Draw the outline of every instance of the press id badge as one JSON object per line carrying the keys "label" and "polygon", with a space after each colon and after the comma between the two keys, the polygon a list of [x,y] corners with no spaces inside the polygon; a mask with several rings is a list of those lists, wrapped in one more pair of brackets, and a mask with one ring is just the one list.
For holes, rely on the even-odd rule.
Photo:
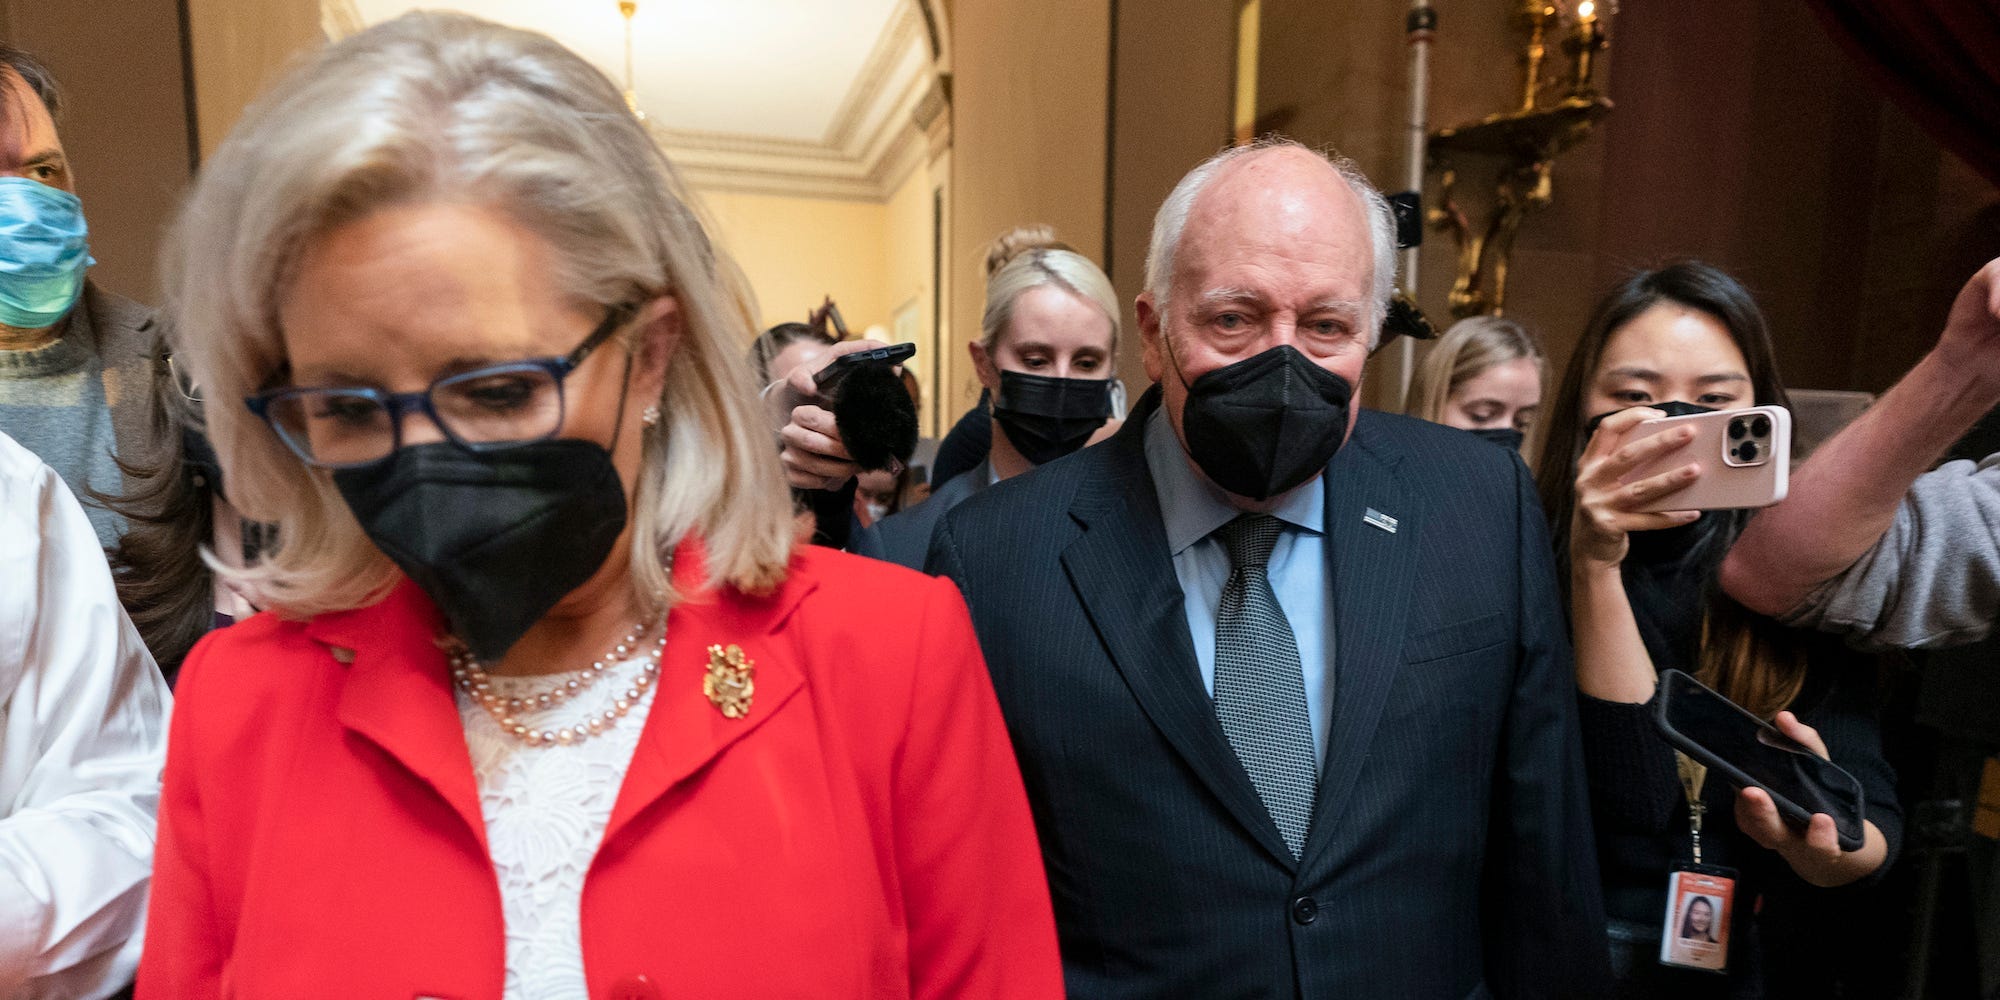
{"label": "press id badge", "polygon": [[1736,874],[1732,869],[1700,865],[1680,865],[1670,872],[1659,960],[1664,965],[1720,972],[1726,971],[1734,909],[1733,904]]}

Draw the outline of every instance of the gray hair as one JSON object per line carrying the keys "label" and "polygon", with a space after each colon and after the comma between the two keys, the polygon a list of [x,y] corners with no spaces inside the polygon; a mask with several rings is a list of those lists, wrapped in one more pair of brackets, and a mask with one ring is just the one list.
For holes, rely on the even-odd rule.
{"label": "gray hair", "polygon": [[163,252],[163,282],[177,353],[206,392],[206,425],[229,480],[231,499],[251,518],[277,523],[276,546],[248,568],[226,571],[290,614],[307,615],[363,605],[394,585],[394,568],[365,536],[323,470],[305,468],[240,401],[280,377],[288,362],[277,313],[303,252],[332,229],[388,207],[450,200],[499,212],[546,243],[557,288],[578,305],[600,307],[672,294],[682,311],[684,330],[657,404],[665,419],[646,433],[632,514],[632,573],[640,602],[669,594],[665,558],[685,535],[700,534],[709,581],[763,590],[781,581],[794,543],[789,500],[742,354],[754,311],[739,272],[710,244],[672,168],[612,83],[590,64],[547,37],[453,14],[411,13],[328,46],[252,106],[203,169]]}
{"label": "gray hair", "polygon": [[1387,201],[1351,160],[1283,137],[1266,137],[1251,143],[1225,148],[1188,172],[1171,191],[1156,214],[1145,265],[1145,286],[1161,309],[1167,303],[1182,232],[1197,198],[1223,167],[1249,156],[1275,150],[1294,149],[1312,154],[1327,163],[1361,201],[1368,223],[1373,269],[1369,303],[1373,311],[1367,318],[1371,349],[1378,343],[1382,323],[1394,288],[1396,243],[1394,214]]}

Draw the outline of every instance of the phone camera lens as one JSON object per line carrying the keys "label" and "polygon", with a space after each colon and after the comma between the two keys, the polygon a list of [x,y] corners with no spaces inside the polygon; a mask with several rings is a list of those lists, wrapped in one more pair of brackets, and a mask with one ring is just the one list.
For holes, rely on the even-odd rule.
{"label": "phone camera lens", "polygon": [[1747,425],[1745,421],[1738,419],[1730,422],[1728,429],[1730,438],[1735,439],[1740,439],[1744,437],[1747,432]]}
{"label": "phone camera lens", "polygon": [[1759,452],[1757,444],[1752,441],[1744,441],[1736,450],[1736,454],[1741,461],[1752,462],[1758,458]]}
{"label": "phone camera lens", "polygon": [[1760,438],[1768,437],[1771,431],[1771,423],[1768,417],[1759,414],[1751,420],[1750,429],[1753,436]]}

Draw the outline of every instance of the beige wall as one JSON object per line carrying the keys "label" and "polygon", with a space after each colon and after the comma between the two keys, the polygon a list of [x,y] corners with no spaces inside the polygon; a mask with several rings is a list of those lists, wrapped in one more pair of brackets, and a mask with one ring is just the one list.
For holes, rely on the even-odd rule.
{"label": "beige wall", "polygon": [[934,186],[927,168],[920,167],[904,180],[885,205],[884,245],[884,302],[890,313],[883,321],[890,327],[889,339],[899,342],[909,336],[896,330],[896,319],[908,309],[915,322],[914,340],[918,345],[918,354],[910,368],[917,376],[923,397],[920,415],[922,431],[928,435],[942,434],[942,401],[935,389],[942,381],[944,354],[964,349],[939,342],[933,319],[933,272]]}
{"label": "beige wall", "polygon": [[1154,214],[1174,185],[1188,170],[1227,144],[1231,134],[1236,46],[1236,4],[1214,0],[1152,0],[1143,6],[1122,4],[1117,22],[1115,93],[1112,106],[1110,275],[1126,308],[1118,371],[1135,401],[1147,385],[1132,304],[1143,288],[1144,262]]}
{"label": "beige wall", "polygon": [[913,308],[918,348],[915,370],[926,396],[925,431],[932,432],[936,419],[932,388],[938,382],[940,353],[931,319],[932,253],[932,187],[927,170],[919,167],[883,203],[715,191],[696,191],[721,243],[741,266],[757,297],[763,326],[801,320],[829,294],[836,300],[849,327],[856,335],[879,325],[882,336],[896,341],[895,321],[900,309]]}
{"label": "beige wall", "polygon": [[98,265],[91,270],[92,281],[115,292],[149,303],[157,300],[156,259],[158,244],[190,176],[189,125],[185,97],[178,16],[174,0],[121,0],[117,3],[34,3],[10,0],[0,7],[0,30],[9,41],[29,51],[48,66],[65,92],[66,110],[58,130],[72,165],[91,231],[90,243]]}
{"label": "beige wall", "polygon": [[301,55],[323,43],[320,0],[186,0],[197,97],[197,124],[203,156],[212,153],[240,117],[243,109]]}
{"label": "beige wall", "polygon": [[886,300],[885,206],[875,203],[718,191],[697,192],[723,244],[743,270],[755,291],[764,325],[801,320],[829,294],[836,300],[847,323],[856,331],[873,324],[887,322],[890,308]]}
{"label": "beige wall", "polygon": [[[1106,173],[1111,7],[1109,0],[956,0],[951,9],[953,44],[953,142],[950,189],[952,219],[948,253],[951,339],[963,341],[978,329],[983,300],[985,247],[993,237],[1021,223],[1040,222],[1054,226],[1061,238],[1102,265],[1106,227]],[[947,406],[956,416],[977,399],[977,384],[965,363],[948,368]],[[955,362],[964,348],[947,348],[947,356]]]}

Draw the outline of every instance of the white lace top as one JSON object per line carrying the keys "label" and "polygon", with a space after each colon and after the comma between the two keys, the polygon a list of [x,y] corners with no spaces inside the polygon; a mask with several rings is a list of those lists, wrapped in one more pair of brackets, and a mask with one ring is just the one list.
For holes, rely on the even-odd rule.
{"label": "white lace top", "polygon": [[[490,850],[501,890],[505,922],[505,1000],[588,1000],[581,955],[580,902],[585,876],[599,845],[658,686],[648,685],[636,707],[607,732],[578,744],[532,747],[503,732],[493,718],[461,690],[456,695],[477,782]],[[558,728],[610,708],[640,672],[643,656],[609,667],[595,684],[566,703],[546,710],[521,712],[520,720],[543,729]],[[501,697],[544,691],[580,673],[534,677],[493,677],[493,688]]]}

